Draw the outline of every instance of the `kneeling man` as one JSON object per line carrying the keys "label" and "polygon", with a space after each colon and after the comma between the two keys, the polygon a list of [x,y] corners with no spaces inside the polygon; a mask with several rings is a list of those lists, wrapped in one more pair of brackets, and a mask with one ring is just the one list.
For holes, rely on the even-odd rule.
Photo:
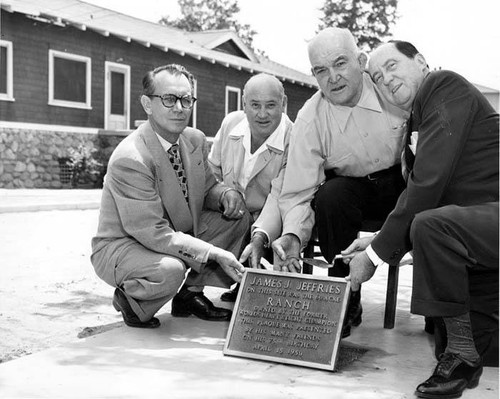
{"label": "kneeling man", "polygon": [[[250,217],[239,194],[217,182],[208,164],[208,148],[205,136],[201,131],[187,127],[193,105],[196,100],[193,96],[194,78],[183,66],[172,64],[157,68],[147,73],[143,80],[141,103],[148,117],[147,121],[118,145],[110,159],[103,189],[97,235],[92,240],[92,263],[99,277],[116,288],[112,305],[122,313],[125,323],[131,327],[154,328],[160,324],[154,314],[173,297],[171,316],[186,317],[192,314],[206,320],[230,320],[231,310],[216,307],[203,294],[203,286],[208,285],[228,288],[234,281],[240,281],[244,268],[237,260],[250,226]],[[221,213],[230,203],[233,211],[231,215]]]}
{"label": "kneeling man", "polygon": [[[460,396],[465,388],[477,387],[483,368],[483,361],[478,351],[485,353],[475,339],[470,315],[473,310],[474,295],[471,282],[479,275],[495,276],[498,282],[499,194],[499,116],[481,93],[463,77],[450,71],[430,72],[424,57],[409,42],[395,41],[383,45],[374,51],[369,62],[369,73],[385,97],[393,104],[410,112],[404,158],[407,172],[407,187],[400,196],[394,210],[390,213],[381,230],[366,249],[350,261],[350,279],[355,286],[370,279],[379,264],[386,262],[394,268],[406,252],[413,250],[413,286],[410,312],[428,317],[441,317],[446,327],[447,344],[431,377],[417,387],[416,396],[426,398],[455,398]],[[498,353],[498,285],[490,304]],[[353,243],[344,253],[366,247],[358,241]]]}

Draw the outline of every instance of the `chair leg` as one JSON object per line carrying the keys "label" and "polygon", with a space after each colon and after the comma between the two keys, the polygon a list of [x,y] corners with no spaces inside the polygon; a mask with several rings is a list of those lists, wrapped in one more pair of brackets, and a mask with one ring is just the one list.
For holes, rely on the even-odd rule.
{"label": "chair leg", "polygon": [[388,277],[387,284],[386,301],[384,321],[384,328],[389,329],[394,328],[395,322],[395,318],[397,299],[398,286],[399,272],[399,266],[388,266]]}
{"label": "chair leg", "polygon": [[[314,258],[314,244],[309,244],[305,247],[304,252],[304,257],[309,258]],[[313,266],[305,263],[303,263],[303,274],[313,274]]]}

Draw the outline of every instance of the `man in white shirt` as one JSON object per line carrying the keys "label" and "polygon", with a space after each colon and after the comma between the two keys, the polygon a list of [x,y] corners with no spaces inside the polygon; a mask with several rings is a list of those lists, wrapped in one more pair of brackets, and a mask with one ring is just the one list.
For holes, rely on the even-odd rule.
{"label": "man in white shirt", "polygon": [[[226,116],[215,138],[209,157],[209,163],[217,179],[240,193],[253,220],[251,239],[250,243],[243,252],[240,261],[245,261],[249,258],[251,267],[260,268],[260,262],[271,242],[281,234],[281,221],[277,201],[287,157],[289,135],[293,125],[285,113],[287,100],[282,83],[275,77],[264,73],[253,76],[246,82],[243,93],[243,111],[235,111]],[[237,288],[222,295],[222,300],[231,301],[236,300]],[[233,210],[228,209],[229,215]]]}
{"label": "man in white shirt", "polygon": [[[310,41],[308,48],[312,71],[321,89],[309,99],[299,112],[291,134],[288,164],[279,201],[280,212],[283,219],[283,235],[273,243],[273,248],[282,261],[281,270],[300,271],[300,264],[298,260],[300,249],[306,245],[311,234],[311,228],[302,221],[315,213],[317,233],[322,254],[329,263],[355,239],[365,220],[384,220],[393,207],[404,185],[401,175],[400,160],[406,113],[385,101],[364,70],[367,58],[357,47],[354,38],[348,30],[337,28],[329,28],[322,31]],[[343,337],[349,336],[351,325],[358,326],[361,320],[360,290],[352,292],[343,331]],[[328,275],[345,278],[350,270],[342,262],[336,261]]]}

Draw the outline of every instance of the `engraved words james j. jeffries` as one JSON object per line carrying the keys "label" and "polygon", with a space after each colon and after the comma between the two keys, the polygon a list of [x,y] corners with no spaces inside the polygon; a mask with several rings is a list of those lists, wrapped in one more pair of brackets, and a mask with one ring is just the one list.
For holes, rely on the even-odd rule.
{"label": "engraved words james j. jeffries", "polygon": [[333,370],[339,344],[341,329],[346,307],[349,284],[343,279],[249,269],[244,276],[233,314],[224,350],[224,354]]}

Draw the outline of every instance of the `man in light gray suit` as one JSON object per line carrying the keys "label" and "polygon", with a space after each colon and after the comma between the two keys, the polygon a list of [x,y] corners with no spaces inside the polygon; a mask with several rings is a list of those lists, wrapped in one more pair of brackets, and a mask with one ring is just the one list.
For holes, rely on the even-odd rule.
{"label": "man in light gray suit", "polygon": [[193,105],[196,100],[193,96],[194,78],[183,66],[172,64],[157,68],[147,73],[143,80],[141,103],[148,117],[147,121],[118,145],[110,159],[104,185],[97,233],[92,242],[92,263],[98,276],[116,288],[112,305],[122,313],[125,323],[131,327],[151,328],[158,327],[160,323],[154,316],[159,309],[173,297],[171,316],[186,317],[192,314],[206,320],[230,320],[231,310],[216,307],[203,294],[203,286],[208,285],[228,288],[234,281],[240,282],[244,267],[237,260],[250,226],[250,218],[241,195],[237,191],[217,182],[207,162],[208,150],[206,139],[202,132],[187,126]]}

